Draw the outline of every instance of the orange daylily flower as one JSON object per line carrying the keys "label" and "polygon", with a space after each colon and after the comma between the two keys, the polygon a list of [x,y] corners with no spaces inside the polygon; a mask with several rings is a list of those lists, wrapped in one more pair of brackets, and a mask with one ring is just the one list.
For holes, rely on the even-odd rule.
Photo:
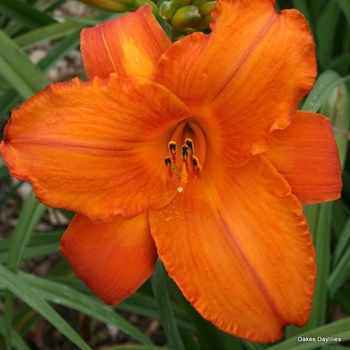
{"label": "orange daylily flower", "polygon": [[67,83],[53,84],[13,111],[0,147],[3,158],[13,176],[31,182],[39,199],[49,206],[65,208],[77,212],[62,239],[61,250],[82,280],[106,303],[116,304],[134,292],[152,274],[158,255],[185,296],[202,315],[224,331],[253,341],[272,342],[282,338],[284,326],[291,324],[302,326],[307,320],[313,295],[315,275],[314,251],[307,223],[302,213],[302,203],[313,203],[337,199],[341,190],[340,167],[335,140],[329,120],[319,114],[296,111],[299,101],[312,88],[316,73],[314,45],[307,23],[299,12],[290,9],[276,14],[273,0],[220,0],[213,13],[212,34],[195,33],[171,44],[146,5],[133,14],[82,31],[81,48],[89,82],[74,79]]}

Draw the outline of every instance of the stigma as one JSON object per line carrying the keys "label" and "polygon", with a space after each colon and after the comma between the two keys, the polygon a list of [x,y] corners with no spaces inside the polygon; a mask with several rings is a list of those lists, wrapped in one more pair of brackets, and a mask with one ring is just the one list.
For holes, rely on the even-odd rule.
{"label": "stigma", "polygon": [[168,149],[169,155],[165,157],[164,161],[167,168],[169,177],[179,181],[178,191],[181,192],[184,190],[184,186],[189,179],[196,178],[200,178],[200,174],[202,170],[202,167],[198,159],[194,154],[194,144],[192,139],[186,138],[185,142],[179,151],[181,155],[182,164],[180,167],[177,161],[177,145],[175,141],[170,141],[168,144]]}

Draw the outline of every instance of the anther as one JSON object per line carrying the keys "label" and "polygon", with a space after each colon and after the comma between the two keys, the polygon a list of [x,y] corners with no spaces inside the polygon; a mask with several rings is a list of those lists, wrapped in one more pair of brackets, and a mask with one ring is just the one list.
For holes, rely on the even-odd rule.
{"label": "anther", "polygon": [[165,161],[165,165],[168,167],[172,166],[171,165],[171,160],[169,156],[166,156],[164,160]]}
{"label": "anther", "polygon": [[200,166],[199,161],[197,157],[195,156],[193,156],[193,160],[192,160],[194,168],[199,171],[203,170],[202,169],[201,164]]}
{"label": "anther", "polygon": [[171,158],[168,156],[167,155],[164,159],[165,164],[168,169],[168,174],[170,178],[173,178],[174,174],[174,170],[172,166],[171,165]]}
{"label": "anther", "polygon": [[168,145],[169,150],[170,154],[174,155],[175,153],[176,155],[176,142],[174,141],[170,141]]}
{"label": "anther", "polygon": [[180,181],[180,187],[178,187],[179,193],[184,189],[183,184],[186,184],[189,179],[195,178],[199,179],[202,168],[197,157],[194,154],[194,144],[192,138],[186,138],[184,143],[181,148],[181,154],[180,154],[183,164],[180,169],[177,163],[177,157],[176,153],[177,149],[177,144],[175,141],[171,141],[168,143],[169,155],[164,158],[165,165],[168,169],[169,177]]}
{"label": "anther", "polygon": [[194,154],[194,147],[192,139],[188,138],[185,140],[185,144],[187,145],[189,151],[188,154],[190,155]]}
{"label": "anther", "polygon": [[185,163],[188,159],[188,147],[186,144],[182,146],[182,159]]}

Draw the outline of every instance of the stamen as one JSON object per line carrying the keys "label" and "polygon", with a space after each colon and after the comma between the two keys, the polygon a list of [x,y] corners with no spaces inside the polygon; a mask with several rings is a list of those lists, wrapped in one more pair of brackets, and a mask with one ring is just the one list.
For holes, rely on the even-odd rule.
{"label": "stamen", "polygon": [[172,166],[171,165],[171,160],[169,156],[166,156],[164,160],[165,161],[165,165],[168,167]]}
{"label": "stamen", "polygon": [[180,180],[181,178],[180,173],[179,175],[178,164],[176,163],[173,164],[174,177],[175,179]]}
{"label": "stamen", "polygon": [[[169,177],[179,181],[178,186],[178,191],[180,192],[184,191],[185,186],[188,181],[194,178],[200,179],[202,168],[198,158],[194,154],[194,144],[193,139],[189,138],[190,137],[185,138],[184,143],[181,147],[181,154],[177,156],[176,154],[177,150],[177,144],[174,139],[181,139],[181,131],[185,137],[191,135],[191,130],[194,130],[201,144],[205,145],[205,140],[201,130],[195,124],[183,125],[181,124],[176,130],[173,136],[174,137],[168,144],[169,155],[164,158],[165,164],[168,169]],[[179,166],[177,162],[181,156],[183,164]]]}
{"label": "stamen", "polygon": [[173,169],[171,165],[171,160],[169,156],[166,156],[164,160],[165,162],[165,164],[168,169],[168,174],[170,178],[173,178]]}
{"label": "stamen", "polygon": [[187,145],[189,151],[188,152],[189,156],[190,155],[194,154],[194,145],[192,139],[188,138],[185,140],[185,144]]}
{"label": "stamen", "polygon": [[195,156],[193,156],[193,162],[192,160],[194,168],[198,171],[201,171],[202,169],[202,168],[197,157]]}
{"label": "stamen", "polygon": [[176,142],[174,141],[170,141],[168,144],[169,152],[172,158],[168,157],[170,161],[169,166],[172,162],[172,167],[169,168],[169,175],[171,171],[171,173],[170,177],[173,177],[178,180],[181,179],[181,175],[179,173],[178,165],[176,162]]}
{"label": "stamen", "polygon": [[175,155],[176,153],[176,142],[174,141],[170,141],[168,145],[169,151],[171,155]]}
{"label": "stamen", "polygon": [[186,144],[182,146],[182,159],[185,163],[188,159],[188,150],[189,150],[187,145]]}
{"label": "stamen", "polygon": [[172,161],[173,163],[174,173],[176,173],[175,164],[176,166],[176,142],[174,141],[170,141],[168,144],[169,152],[171,156]]}

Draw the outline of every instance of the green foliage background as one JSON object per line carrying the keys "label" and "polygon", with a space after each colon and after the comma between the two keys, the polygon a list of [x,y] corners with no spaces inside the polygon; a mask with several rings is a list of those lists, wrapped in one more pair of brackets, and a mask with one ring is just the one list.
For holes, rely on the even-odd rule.
{"label": "green foliage background", "polygon": [[[307,349],[346,349],[350,343],[350,183],[350,159],[347,153],[348,147],[350,112],[349,92],[350,54],[350,0],[277,0],[277,9],[295,8],[302,12],[308,20],[316,42],[319,74],[317,84],[299,108],[326,114],[333,122],[343,168],[343,197],[335,202],[305,207],[316,249],[318,270],[315,296],[310,319],[303,328],[288,327],[284,339],[279,344],[263,345],[244,341],[225,334],[203,319],[187,302],[174,284],[168,277],[160,261],[154,274],[139,291],[115,308],[108,307],[96,298],[74,275],[69,265],[64,260],[48,272],[47,277],[39,277],[20,271],[20,263],[26,260],[56,254],[63,230],[34,235],[33,231],[47,209],[32,194],[22,203],[17,225],[10,239],[0,239],[0,297],[5,305],[5,312],[0,317],[0,348],[25,350],[30,349],[23,339],[35,323],[43,316],[79,349],[91,349],[81,336],[57,312],[53,306],[60,304],[118,328],[135,339],[135,346],[126,349],[153,350],[157,348],[150,339],[118,315],[118,310],[125,310],[158,319],[162,322],[170,348],[178,350],[223,350],[242,349],[259,350],[268,348],[272,350]],[[72,50],[79,47],[79,33],[84,28],[120,15],[99,11],[87,18],[67,18],[61,23],[52,16],[53,10],[63,4],[65,0],[0,0],[0,129],[2,130],[9,116],[10,110],[49,84],[46,72],[50,67]],[[6,190],[0,198],[0,211],[9,199],[19,201],[16,191],[21,184],[11,182],[7,169],[0,158],[0,183]],[[57,42],[43,59],[33,65],[25,52],[43,42],[52,40]],[[297,336],[318,337],[341,337],[343,342],[337,346],[313,342],[298,342]],[[343,318],[335,321],[332,310],[336,307],[341,309]],[[14,311],[14,306],[19,298],[23,303]],[[70,213],[62,212],[70,218]]]}

